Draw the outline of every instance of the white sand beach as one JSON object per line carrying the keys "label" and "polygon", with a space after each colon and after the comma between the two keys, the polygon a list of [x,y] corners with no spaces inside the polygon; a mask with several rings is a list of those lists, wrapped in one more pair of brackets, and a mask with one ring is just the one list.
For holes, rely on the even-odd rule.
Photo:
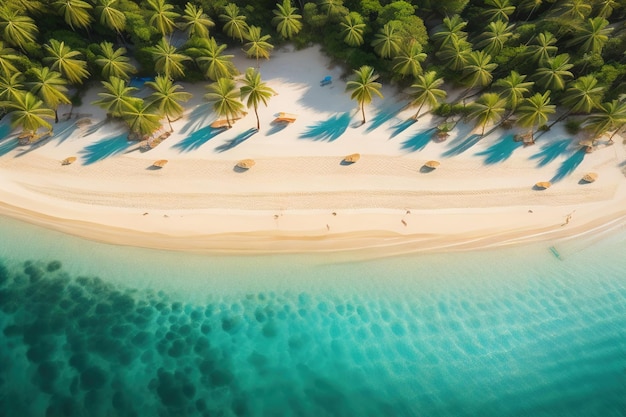
{"label": "white sand beach", "polygon": [[[91,88],[69,121],[64,118],[54,127],[55,135],[40,146],[18,146],[16,130],[0,141],[0,213],[59,231],[114,244],[202,252],[272,252],[355,251],[370,256],[422,251],[466,250],[542,240],[548,242],[609,230],[623,225],[626,218],[625,148],[619,135],[612,146],[602,137],[593,153],[581,151],[578,141],[557,125],[530,147],[511,140],[519,130],[496,129],[480,140],[475,134],[481,131],[460,123],[443,143],[432,140],[432,130],[441,120],[428,115],[413,123],[408,122],[417,109],[407,108],[408,98],[391,87],[384,87],[385,100],[376,99],[366,110],[367,122],[363,125],[355,104],[346,92],[341,68],[332,66],[316,47],[296,52],[288,48],[275,51],[270,61],[261,62],[262,79],[279,94],[259,110],[261,129],[257,133],[253,109],[230,129],[215,131],[208,126],[217,118],[203,98],[205,84],[184,87],[194,95],[183,118],[173,123],[174,133],[154,149],[141,152],[136,142],[126,142],[127,128],[118,122],[105,123],[105,112],[89,104],[97,98],[98,87]],[[272,123],[280,111],[298,115],[295,123]],[[237,172],[235,164],[246,157],[255,160],[255,166],[244,172]],[[344,156],[359,152],[361,159],[352,165],[340,164]],[[236,64],[241,72],[256,62],[238,56]],[[442,164],[432,172],[424,172],[422,165],[432,159]],[[594,183],[580,183],[587,172],[597,172],[598,178]],[[554,184],[544,191],[533,188],[538,181],[550,181]],[[169,160],[162,169],[151,169],[152,162],[163,159]],[[64,166],[60,161],[74,155],[78,161]],[[326,75],[334,77],[331,85],[319,86]]]}

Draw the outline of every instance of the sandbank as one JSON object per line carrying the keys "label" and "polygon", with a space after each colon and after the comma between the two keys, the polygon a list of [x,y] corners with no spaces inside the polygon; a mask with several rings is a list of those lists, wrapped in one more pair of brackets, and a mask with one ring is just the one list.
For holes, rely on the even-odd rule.
{"label": "sandbank", "polygon": [[[72,110],[72,117],[55,125],[53,138],[37,146],[18,146],[16,130],[0,141],[0,214],[66,233],[112,244],[198,252],[257,253],[351,251],[367,257],[414,252],[467,250],[542,241],[549,245],[560,240],[593,235],[623,227],[626,219],[625,148],[619,135],[612,146],[602,137],[593,153],[584,153],[575,138],[558,125],[527,147],[511,139],[520,130],[496,128],[480,139],[474,127],[459,123],[444,142],[434,141],[432,133],[439,120],[428,114],[415,123],[410,120],[416,109],[406,107],[409,98],[392,87],[384,87],[385,100],[377,100],[365,110],[369,120],[362,126],[360,113],[345,91],[342,69],[331,65],[316,46],[297,52],[288,47],[275,51],[270,61],[260,62],[261,77],[279,94],[258,111],[262,128],[257,132],[253,110],[229,129],[213,130],[209,125],[218,118],[203,100],[204,85],[184,85],[194,95],[183,117],[173,123],[174,133],[155,148],[144,152],[133,142],[127,142],[125,126],[117,122],[107,122],[104,112],[90,104],[100,90],[96,84],[88,90],[81,107]],[[280,111],[298,115],[294,123],[273,123]],[[236,170],[235,163],[249,157],[257,163],[247,171]],[[256,62],[237,56],[236,64],[241,72]],[[358,152],[361,160],[351,165],[341,164],[343,157]],[[438,160],[442,165],[430,172],[421,168],[427,160]],[[538,181],[553,181],[551,188],[541,191],[532,186]],[[587,172],[598,173],[598,180],[592,183],[580,182]],[[153,161],[167,159],[165,167],[154,170]],[[77,162],[62,166],[62,159],[76,155]],[[329,74],[333,83],[320,87],[320,81]],[[170,130],[165,120],[162,131]],[[58,112],[68,114],[69,107]]]}

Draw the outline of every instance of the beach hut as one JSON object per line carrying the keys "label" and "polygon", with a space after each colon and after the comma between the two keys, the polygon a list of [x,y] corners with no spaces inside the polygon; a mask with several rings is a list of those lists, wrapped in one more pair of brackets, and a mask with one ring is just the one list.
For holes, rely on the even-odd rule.
{"label": "beach hut", "polygon": [[152,166],[156,168],[161,168],[165,166],[168,162],[168,160],[162,159],[163,160],[158,160],[153,163]]}
{"label": "beach hut", "polygon": [[598,177],[598,174],[593,172],[591,172],[586,174],[582,177],[582,181],[587,183],[591,183],[596,181]]}
{"label": "beach hut", "polygon": [[255,161],[251,159],[246,159],[239,161],[235,166],[241,169],[246,170],[254,166],[255,165]]}
{"label": "beach hut", "polygon": [[67,165],[71,164],[76,161],[77,158],[73,156],[66,158],[63,160],[61,162],[62,165]]}
{"label": "beach hut", "polygon": [[279,112],[277,118],[273,121],[275,122],[290,123],[294,123],[299,115],[283,112]]}
{"label": "beach hut", "polygon": [[544,190],[548,188],[552,185],[551,182],[546,181],[544,182],[537,182],[535,185],[536,188],[540,190]]}
{"label": "beach hut", "polygon": [[360,159],[360,155],[359,153],[355,153],[347,156],[342,160],[343,163],[348,164],[352,164],[356,162]]}

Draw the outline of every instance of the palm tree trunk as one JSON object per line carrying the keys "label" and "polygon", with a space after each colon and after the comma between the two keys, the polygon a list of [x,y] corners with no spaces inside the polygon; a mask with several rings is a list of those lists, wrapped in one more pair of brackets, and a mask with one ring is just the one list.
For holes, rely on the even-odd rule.
{"label": "palm tree trunk", "polygon": [[55,117],[55,124],[58,123],[59,119],[58,118],[58,112],[56,108],[54,109]]}
{"label": "palm tree trunk", "polygon": [[260,129],[260,122],[257,110],[257,106],[254,106],[254,110],[257,121],[257,131],[261,130]]}
{"label": "palm tree trunk", "polygon": [[418,119],[419,113],[420,113],[422,108],[425,103],[425,101],[423,101],[418,109],[417,113],[415,114],[413,118],[416,120]]}
{"label": "palm tree trunk", "polygon": [[364,108],[364,103],[361,103],[361,108],[363,120],[362,119],[362,124],[365,124],[366,122]]}
{"label": "palm tree trunk", "polygon": [[228,114],[225,115],[226,117],[227,124],[229,129],[232,127],[230,121]]}
{"label": "palm tree trunk", "polygon": [[488,122],[483,123],[482,128],[481,137],[484,137],[485,132],[485,128],[487,123]]}
{"label": "palm tree trunk", "polygon": [[174,130],[172,126],[171,119],[170,121],[169,115],[166,115],[167,120],[170,127],[170,132],[173,132]]}

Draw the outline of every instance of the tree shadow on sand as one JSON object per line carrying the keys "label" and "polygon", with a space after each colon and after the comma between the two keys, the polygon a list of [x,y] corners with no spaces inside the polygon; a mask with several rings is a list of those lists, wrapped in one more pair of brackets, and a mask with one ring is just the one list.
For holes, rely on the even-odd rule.
{"label": "tree shadow on sand", "polygon": [[18,140],[16,137],[12,138],[9,138],[12,129],[9,124],[2,123],[0,126],[0,156],[4,155],[14,149],[18,144]]}
{"label": "tree shadow on sand", "polygon": [[564,153],[567,149],[571,142],[570,138],[562,140],[552,142],[548,142],[544,145],[542,147],[540,152],[536,154],[531,156],[530,159],[534,159],[538,160],[537,167],[542,167],[553,161],[560,155]]}
{"label": "tree shadow on sand", "polygon": [[244,142],[259,131],[255,128],[251,128],[241,133],[234,138],[219,146],[214,149],[218,152],[224,152],[233,148]]}
{"label": "tree shadow on sand", "polygon": [[396,116],[405,106],[395,106],[393,107],[389,106],[387,107],[383,107],[373,118],[369,120],[366,132],[370,132],[376,129],[386,122],[396,117]]}
{"label": "tree shadow on sand", "polygon": [[200,129],[205,123],[213,113],[210,103],[204,103],[197,106],[191,111],[187,117],[187,122],[180,130],[181,133],[186,133],[190,130]]}
{"label": "tree shadow on sand", "polygon": [[410,137],[402,143],[401,148],[412,152],[421,150],[425,148],[427,144],[431,141],[432,137],[435,132],[436,128],[432,128],[420,132]]}
{"label": "tree shadow on sand", "polygon": [[416,120],[412,118],[409,119],[404,121],[392,127],[392,132],[389,139],[393,138],[404,131],[417,122],[417,120]]}
{"label": "tree shadow on sand", "polygon": [[202,128],[197,130],[192,133],[187,137],[174,145],[173,148],[177,149],[181,152],[186,152],[191,151],[197,149],[204,144],[227,129],[223,128],[213,128],[210,126],[206,126]]}
{"label": "tree shadow on sand", "polygon": [[564,161],[562,163],[555,175],[551,180],[551,182],[556,182],[561,180],[570,175],[580,164],[583,160],[586,154],[585,148],[580,148],[575,151]]}
{"label": "tree shadow on sand", "polygon": [[482,136],[478,134],[473,134],[463,138],[459,137],[451,142],[452,147],[450,149],[443,153],[443,157],[449,157],[458,155],[466,151],[479,142]]}
{"label": "tree shadow on sand", "polygon": [[505,161],[512,155],[515,150],[524,144],[521,142],[516,142],[512,133],[497,140],[494,144],[484,151],[476,153],[477,156],[486,156],[484,163],[489,165]]}
{"label": "tree shadow on sand", "polygon": [[80,152],[83,156],[84,165],[88,165],[107,158],[114,155],[122,153],[133,144],[128,142],[128,134],[126,131],[115,136],[110,136],[87,146]]}
{"label": "tree shadow on sand", "polygon": [[71,136],[78,128],[75,123],[70,123],[66,126],[65,126],[60,130],[59,131],[58,126],[55,126],[55,132],[53,136],[53,139],[57,139],[58,140],[57,147],[61,144]]}
{"label": "tree shadow on sand", "polygon": [[280,132],[286,128],[290,123],[280,122],[278,122],[274,121],[270,123],[270,128],[266,133],[267,136],[270,136]]}
{"label": "tree shadow on sand", "polygon": [[337,139],[345,132],[349,125],[350,121],[350,114],[346,112],[344,113],[338,114],[331,117],[326,120],[318,122],[313,125],[307,127],[305,132],[300,135],[299,138],[304,139],[308,139],[316,141],[326,141],[331,142]]}

